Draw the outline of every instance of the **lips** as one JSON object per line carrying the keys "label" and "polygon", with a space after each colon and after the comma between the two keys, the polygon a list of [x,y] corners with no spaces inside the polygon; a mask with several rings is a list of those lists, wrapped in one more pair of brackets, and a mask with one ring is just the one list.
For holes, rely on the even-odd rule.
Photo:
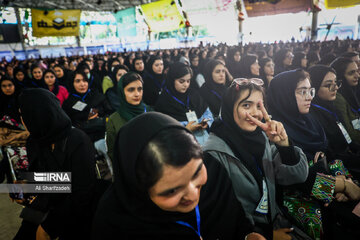
{"label": "lips", "polygon": [[195,202],[193,201],[189,201],[191,200],[187,201],[184,201],[180,203],[181,205],[185,206],[189,206],[193,204]]}

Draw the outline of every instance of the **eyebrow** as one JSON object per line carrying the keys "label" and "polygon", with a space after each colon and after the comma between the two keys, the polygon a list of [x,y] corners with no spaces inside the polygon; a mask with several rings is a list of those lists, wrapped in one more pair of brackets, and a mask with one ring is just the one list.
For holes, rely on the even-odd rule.
{"label": "eyebrow", "polygon": [[[181,185],[174,187],[163,191],[156,195],[163,196],[167,194],[167,192],[168,192],[172,190],[174,190],[184,187],[184,185]],[[191,179],[194,179],[198,173],[199,173],[202,168],[203,164],[204,164],[203,161],[199,164],[199,165],[197,169],[193,175]]]}

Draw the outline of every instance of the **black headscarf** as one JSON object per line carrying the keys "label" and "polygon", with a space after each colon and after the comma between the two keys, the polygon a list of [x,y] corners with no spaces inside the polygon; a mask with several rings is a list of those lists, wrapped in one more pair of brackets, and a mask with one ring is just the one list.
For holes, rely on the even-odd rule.
{"label": "black headscarf", "polygon": [[11,77],[5,77],[5,76],[0,79],[0,85],[1,85],[3,81],[8,80],[6,81],[10,81],[14,84],[15,90],[13,94],[9,96],[4,94],[2,90],[0,90],[0,121],[5,115],[17,121],[17,123],[21,123],[20,116],[18,109],[19,109],[18,99],[19,92],[17,89],[16,85],[12,79],[9,78]]}
{"label": "black headscarf", "polygon": [[257,76],[252,73],[251,70],[251,65],[255,63],[257,59],[257,56],[255,55],[250,54],[242,57],[240,61],[241,73],[241,77],[246,78],[258,78],[261,76],[257,75]]}
{"label": "black headscarf", "polygon": [[[114,180],[113,184],[100,201],[98,211],[95,217],[93,239],[107,239],[107,237],[119,236],[136,239],[200,239],[190,227],[182,226],[174,222],[179,220],[187,222],[192,226],[196,226],[194,210],[188,213],[170,212],[162,210],[152,202],[148,193],[143,190],[137,177],[136,168],[139,156],[143,149],[156,134],[163,130],[180,129],[189,133],[187,129],[174,119],[161,113],[152,112],[137,116],[120,129],[115,145],[113,168],[114,172]],[[250,232],[243,210],[239,208],[239,203],[234,195],[230,180],[226,171],[217,161],[205,162],[208,175],[208,180],[201,190],[199,205],[201,220],[201,232],[204,239],[240,239]],[[236,221],[242,224],[236,225]]]}
{"label": "black headscarf", "polygon": [[[193,89],[188,88],[186,93],[179,93],[175,88],[175,80],[182,77],[187,74],[191,74],[191,68],[183,63],[178,62],[171,65],[166,77],[166,86],[164,90],[159,97],[155,106],[156,111],[164,113],[174,118],[179,121],[187,121],[186,112],[195,111],[198,118],[200,118],[203,114],[207,108],[207,104],[203,100]],[[183,75],[181,74],[186,73]]]}
{"label": "black headscarf", "polygon": [[63,75],[61,78],[57,78],[58,84],[59,84],[67,88],[68,86],[68,81],[69,81],[68,79],[69,75],[70,75],[68,70],[66,69],[65,68],[63,65],[55,65],[54,68],[57,67],[61,68],[64,74]]}
{"label": "black headscarf", "polygon": [[327,141],[324,130],[318,121],[309,114],[301,114],[299,111],[296,99],[295,92],[299,79],[304,78],[304,71],[300,69],[288,71],[276,75],[270,84],[267,94],[267,100],[269,111],[274,120],[280,121],[284,126],[289,137],[296,145],[303,149],[303,150],[308,157],[308,159],[313,159],[316,152],[321,151],[325,152],[327,145]]}
{"label": "black headscarf", "polygon": [[354,112],[355,112],[360,115],[360,102],[356,95],[357,86],[350,86],[347,81],[345,77],[346,69],[350,63],[353,63],[354,61],[350,59],[342,57],[340,57],[333,61],[330,66],[335,69],[335,70],[337,74],[337,80],[341,80],[342,82],[342,86],[338,91],[345,99],[350,105]]}
{"label": "black headscarf", "polygon": [[[48,69],[43,72],[42,83],[43,88],[44,88],[50,91],[56,95],[58,94],[59,90],[59,81],[55,74],[53,70],[49,69]],[[45,81],[45,74],[47,73],[52,73],[55,77],[55,81],[53,90],[51,91]]]}
{"label": "black headscarf", "polygon": [[[23,68],[17,67],[14,70],[14,75],[13,73],[14,79],[14,81],[16,88],[19,92],[23,89],[26,88],[27,85],[29,80],[28,79],[26,71]],[[22,72],[24,75],[24,79],[21,81],[19,81],[16,77],[16,76],[18,72]]]}
{"label": "black headscarf", "polygon": [[327,101],[320,98],[317,94],[323,81],[326,74],[330,72],[336,74],[334,69],[325,65],[316,65],[309,68],[309,72],[312,82],[312,86],[316,89],[316,93],[315,97],[312,102],[312,106],[310,110],[311,115],[317,118],[317,119],[322,125],[326,133],[327,138],[329,142],[330,147],[336,151],[334,152],[339,152],[345,151],[348,145],[341,131],[336,123],[338,121],[344,123],[341,115],[334,105],[334,101]]}
{"label": "black headscarf", "polygon": [[216,66],[220,64],[223,65],[223,63],[217,60],[211,60],[206,64],[205,68],[204,73],[205,82],[199,90],[202,97],[206,102],[208,104],[211,111],[214,116],[218,116],[220,111],[221,103],[224,93],[225,95],[226,88],[228,85],[228,83],[224,84],[226,85],[216,83],[214,82],[212,77],[212,73]]}
{"label": "black headscarf", "polygon": [[[262,186],[262,176],[258,170],[258,166],[263,170],[262,159],[265,149],[265,138],[262,133],[262,130],[258,127],[254,132],[248,132],[241,129],[234,120],[233,110],[235,102],[240,98],[240,94],[235,85],[229,88],[225,93],[221,107],[220,117],[214,122],[210,130],[212,132],[225,141],[226,143],[231,149],[237,158],[245,165],[255,178],[259,186]],[[253,88],[251,91],[255,91]]]}
{"label": "black headscarf", "polygon": [[237,78],[241,77],[241,71],[240,62],[236,62],[234,59],[234,55],[238,52],[242,53],[238,47],[234,47],[230,49],[229,50],[227,56],[226,62],[226,66],[228,69],[231,75],[235,78]]}
{"label": "black headscarf", "polygon": [[44,89],[25,89],[19,97],[19,106],[21,111],[21,115],[26,126],[26,127],[30,133],[30,138],[40,144],[48,145],[66,137],[71,129],[71,120],[61,108],[59,101],[54,94]]}
{"label": "black headscarf", "polygon": [[161,57],[152,55],[146,64],[146,71],[143,77],[144,83],[144,91],[143,98],[145,103],[151,106],[154,106],[156,102],[159,95],[159,92],[163,89],[165,85],[165,81],[164,74],[156,74],[153,70],[152,66],[156,60],[162,60],[162,58]]}

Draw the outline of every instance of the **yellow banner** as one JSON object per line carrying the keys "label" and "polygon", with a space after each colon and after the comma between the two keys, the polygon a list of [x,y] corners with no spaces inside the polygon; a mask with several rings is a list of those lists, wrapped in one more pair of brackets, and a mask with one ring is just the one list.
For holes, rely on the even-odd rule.
{"label": "yellow banner", "polygon": [[33,36],[37,37],[52,36],[79,36],[81,10],[47,10],[31,9],[32,22]]}
{"label": "yellow banner", "polygon": [[146,20],[152,32],[165,32],[175,30],[181,28],[185,26],[185,22],[177,7],[175,0],[163,0],[147,4],[141,5],[142,10]]}
{"label": "yellow banner", "polygon": [[360,4],[360,0],[325,0],[325,7],[328,9],[344,7],[349,7]]}

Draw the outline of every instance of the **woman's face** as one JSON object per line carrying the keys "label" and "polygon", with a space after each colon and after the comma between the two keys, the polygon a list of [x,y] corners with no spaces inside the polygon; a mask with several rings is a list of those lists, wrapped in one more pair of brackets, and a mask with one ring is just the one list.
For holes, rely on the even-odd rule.
{"label": "woman's face", "polygon": [[56,79],[55,75],[53,73],[49,72],[47,72],[44,76],[44,80],[47,86],[52,87],[50,86],[54,86]]}
{"label": "woman's face", "polygon": [[[297,84],[297,88],[295,90],[295,94],[299,112],[302,114],[306,114],[310,112],[309,111],[313,97],[309,94],[310,92],[311,85],[309,80],[307,77],[305,80],[301,81]],[[306,94],[302,94],[302,91],[307,91],[307,93]]]}
{"label": "woman's face", "polygon": [[124,69],[119,69],[116,75],[116,79],[118,83],[120,79],[120,78],[128,72]]}
{"label": "woman's face", "polygon": [[354,61],[347,66],[345,73],[345,78],[349,86],[356,86],[358,85],[359,77],[358,67],[356,63]]}
{"label": "woman's face", "polygon": [[88,82],[84,79],[83,75],[80,74],[76,74],[75,76],[73,85],[75,90],[79,93],[83,94],[87,92],[88,90]]}
{"label": "woman's face", "polygon": [[212,77],[214,82],[218,84],[222,84],[225,85],[226,81],[226,77],[225,66],[221,64],[217,64],[219,65],[216,65],[212,73]]}
{"label": "woman's face", "polygon": [[292,53],[293,52],[288,51],[290,52],[287,52],[283,61],[284,66],[291,66],[292,64],[292,63],[294,56]]}
{"label": "woman's face", "polygon": [[179,167],[175,167],[168,165],[163,166],[162,176],[154,186],[149,189],[149,195],[152,201],[160,208],[165,211],[187,213],[193,210],[198,205],[201,187],[207,182],[207,172],[202,160],[193,158],[185,166]]}
{"label": "woman's face", "polygon": [[23,81],[25,77],[24,73],[20,71],[18,72],[17,72],[15,76],[18,81]]}
{"label": "woman's face", "polygon": [[134,81],[125,86],[124,91],[125,97],[127,102],[132,105],[139,105],[141,102],[143,94],[143,85],[141,81],[139,80],[135,80],[137,81]]}
{"label": "woman's face", "polygon": [[9,80],[5,80],[1,82],[1,89],[4,94],[8,96],[12,95],[15,91],[15,87],[13,83]]}
{"label": "woman's face", "polygon": [[336,98],[336,94],[338,89],[339,89],[337,85],[336,84],[336,75],[332,72],[328,72],[325,76],[323,80],[317,93],[318,97],[323,100],[328,101],[334,101]]}
{"label": "woman's face", "polygon": [[144,64],[143,60],[139,60],[141,59],[137,60],[136,60],[134,64],[135,70],[141,72],[144,70]]}
{"label": "woman's face", "polygon": [[55,67],[54,70],[55,74],[57,78],[60,78],[64,76],[64,72],[62,68],[58,67]]}
{"label": "woman's face", "polygon": [[273,61],[271,61],[267,62],[264,66],[264,72],[266,76],[273,76],[274,74],[274,65]]}
{"label": "woman's face", "polygon": [[236,51],[234,55],[234,60],[235,62],[239,62],[241,60],[241,56],[239,51]]}
{"label": "woman's face", "polygon": [[154,73],[158,74],[162,74],[163,72],[164,67],[163,62],[164,61],[157,59],[159,60],[155,60],[152,66],[152,69]]}
{"label": "woman's face", "polygon": [[190,73],[189,73],[178,79],[175,79],[174,84],[174,86],[177,92],[182,93],[186,93],[186,92],[190,85],[191,75]]}
{"label": "woman's face", "polygon": [[195,67],[197,67],[199,64],[199,57],[196,57],[191,60],[191,65]]}
{"label": "woman's face", "polygon": [[258,64],[258,60],[256,60],[250,67],[251,74],[257,76],[261,75],[260,74],[259,69],[260,71],[260,65]]}
{"label": "woman's face", "polygon": [[249,119],[246,115],[246,113],[248,113],[253,117],[259,120],[260,122],[263,118],[263,115],[261,110],[260,109],[260,101],[263,101],[263,96],[262,92],[253,90],[251,94],[246,100],[242,102],[242,100],[246,98],[249,94],[249,90],[244,90],[240,95],[239,99],[235,102],[233,110],[233,115],[235,123],[243,130],[245,131],[252,132],[256,130],[257,126],[256,124]]}
{"label": "woman's face", "polygon": [[32,75],[35,80],[41,80],[42,78],[43,73],[41,69],[37,67],[38,68],[34,68],[32,72]]}
{"label": "woman's face", "polygon": [[301,67],[306,68],[307,68],[307,65],[308,61],[306,57],[305,57],[301,59]]}

